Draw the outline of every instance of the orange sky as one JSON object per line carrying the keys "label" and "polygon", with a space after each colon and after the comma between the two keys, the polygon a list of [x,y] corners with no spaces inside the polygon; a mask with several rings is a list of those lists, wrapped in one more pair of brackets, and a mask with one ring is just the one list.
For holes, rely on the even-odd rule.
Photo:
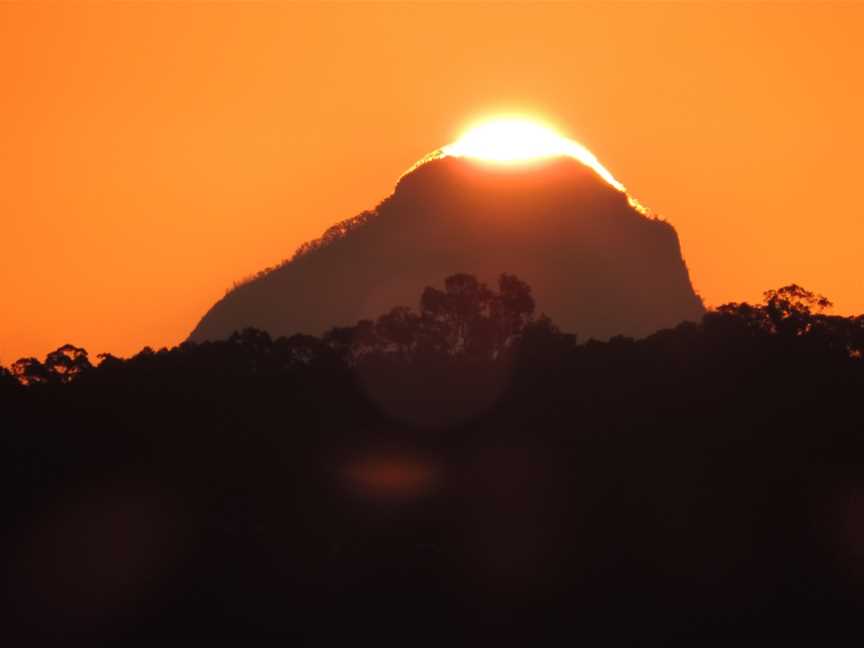
{"label": "orange sky", "polygon": [[0,222],[2,229],[0,264],[0,363],[8,365],[21,355],[40,355],[66,342],[121,355],[180,342],[232,282],[280,260],[331,224],[377,204],[416,158],[454,139],[469,121],[502,110],[537,113],[586,146],[641,200],[676,225],[696,288],[711,306],[731,300],[757,300],[762,291],[794,281],[832,297],[841,313],[864,312],[864,214],[859,196],[864,129],[864,46],[864,4],[621,3],[563,5],[289,5],[229,3],[91,5],[0,5]]}

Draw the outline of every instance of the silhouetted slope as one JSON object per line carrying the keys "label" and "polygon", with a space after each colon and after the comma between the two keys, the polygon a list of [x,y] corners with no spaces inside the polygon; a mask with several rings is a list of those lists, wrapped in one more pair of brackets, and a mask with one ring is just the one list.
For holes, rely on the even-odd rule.
{"label": "silhouetted slope", "polygon": [[[155,646],[175,637],[195,637],[195,645],[377,646],[615,646],[846,645],[864,616],[864,359],[864,317],[827,316],[828,300],[793,284],[765,294],[763,304],[729,303],[691,322],[642,338],[578,342],[543,319],[529,321],[530,289],[509,280],[486,296],[469,277],[448,277],[444,294],[424,290],[422,318],[400,327],[393,311],[352,331],[275,339],[251,329],[223,341],[141,352],[127,361],[107,356],[94,368],[81,348],[66,344],[41,361],[26,357],[0,373],[0,564],[7,586],[0,594],[8,646]],[[504,374],[506,385],[490,405],[465,418],[461,396],[478,392],[471,378]],[[431,403],[451,420],[434,431],[414,424]],[[369,383],[393,388],[400,412],[381,406]],[[505,340],[498,335],[514,313],[524,315]]]}
{"label": "silhouetted slope", "polygon": [[372,211],[339,225],[291,261],[230,292],[207,313],[189,337],[193,341],[221,339],[250,325],[278,336],[299,332],[317,334],[337,324],[348,324],[374,316],[395,304],[414,305],[419,289],[455,272],[468,272],[490,283],[503,272],[515,274],[533,286],[539,311],[548,314],[558,325],[583,337],[607,338],[617,334],[642,336],[685,320],[699,320],[704,308],[692,288],[674,228],[666,222],[643,216],[628,204],[627,196],[606,184],[590,169],[567,157],[528,167],[490,166],[462,158],[440,158],[424,164],[402,177],[393,194]]}

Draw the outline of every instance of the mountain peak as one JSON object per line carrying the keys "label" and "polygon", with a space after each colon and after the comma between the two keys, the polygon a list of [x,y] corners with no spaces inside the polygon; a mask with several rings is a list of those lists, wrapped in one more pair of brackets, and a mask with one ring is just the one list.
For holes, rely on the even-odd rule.
{"label": "mountain peak", "polygon": [[619,334],[639,336],[701,316],[703,308],[690,283],[675,230],[668,223],[647,216],[634,205],[625,191],[610,184],[593,168],[570,156],[556,156],[515,165],[491,163],[466,157],[432,156],[401,177],[393,193],[374,209],[332,226],[321,238],[302,247],[292,260],[231,292],[210,309],[189,338],[194,341],[223,338],[249,325],[266,330],[273,335],[318,334],[335,325],[346,325],[381,314],[396,305],[412,305],[423,288],[454,272],[468,272],[490,282],[502,273],[515,274],[533,286],[539,309],[564,329],[586,337],[606,338]]}

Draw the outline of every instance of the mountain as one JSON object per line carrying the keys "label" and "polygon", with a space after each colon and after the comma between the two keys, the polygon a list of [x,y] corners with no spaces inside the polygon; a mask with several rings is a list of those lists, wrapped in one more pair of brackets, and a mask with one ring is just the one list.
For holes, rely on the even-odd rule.
{"label": "mountain", "polygon": [[627,194],[607,184],[594,170],[567,156],[525,166],[492,165],[461,157],[439,157],[420,164],[400,179],[393,193],[375,208],[331,227],[322,238],[302,246],[292,259],[225,294],[205,315],[190,336],[190,341],[218,340],[250,325],[276,336],[304,333],[317,335],[335,325],[353,324],[360,319],[375,317],[397,305],[413,306],[422,289],[456,272],[470,273],[491,284],[503,272],[516,275],[533,287],[538,312],[545,312],[558,326],[583,338],[603,339],[620,334],[637,337],[703,316],[703,304],[692,288],[675,229],[665,221],[645,215],[630,203]]}

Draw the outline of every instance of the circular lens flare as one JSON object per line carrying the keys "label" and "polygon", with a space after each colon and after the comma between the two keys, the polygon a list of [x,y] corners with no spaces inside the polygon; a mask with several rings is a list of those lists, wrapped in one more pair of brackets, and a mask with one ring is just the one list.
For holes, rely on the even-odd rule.
{"label": "circular lens flare", "polygon": [[501,164],[512,164],[525,163],[551,157],[566,156],[574,158],[592,169],[610,185],[621,191],[626,190],[597,159],[590,151],[580,144],[559,134],[552,129],[538,122],[526,118],[503,117],[485,121],[470,128],[455,142],[442,149],[442,154],[457,157],[466,157]]}

